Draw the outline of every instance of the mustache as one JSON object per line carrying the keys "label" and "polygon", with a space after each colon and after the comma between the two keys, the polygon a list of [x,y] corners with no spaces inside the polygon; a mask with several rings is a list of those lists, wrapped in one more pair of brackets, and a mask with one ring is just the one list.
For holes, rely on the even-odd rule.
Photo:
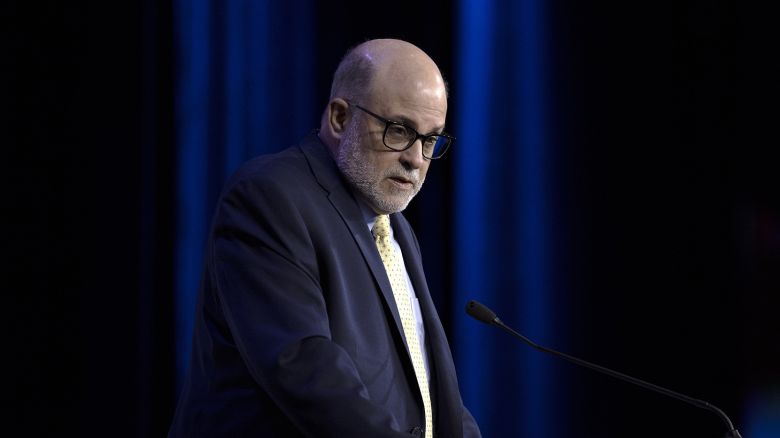
{"label": "mustache", "polygon": [[419,169],[409,170],[401,168],[394,169],[390,169],[385,173],[384,177],[389,178],[401,178],[407,180],[411,182],[416,186],[420,184],[420,173]]}

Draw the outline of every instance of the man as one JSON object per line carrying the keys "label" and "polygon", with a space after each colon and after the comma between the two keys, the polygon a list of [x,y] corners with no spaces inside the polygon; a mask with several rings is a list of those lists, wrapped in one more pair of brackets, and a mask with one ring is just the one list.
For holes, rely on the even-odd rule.
{"label": "man", "polygon": [[418,243],[402,212],[421,187],[432,158],[442,156],[452,140],[443,133],[447,106],[446,86],[437,67],[421,49],[399,40],[371,40],[351,50],[338,67],[319,131],[279,154],[257,158],[245,164],[227,184],[218,205],[211,234],[197,310],[192,361],[169,436],[348,437],[479,437],[478,427],[462,403],[450,351],[424,277]]}

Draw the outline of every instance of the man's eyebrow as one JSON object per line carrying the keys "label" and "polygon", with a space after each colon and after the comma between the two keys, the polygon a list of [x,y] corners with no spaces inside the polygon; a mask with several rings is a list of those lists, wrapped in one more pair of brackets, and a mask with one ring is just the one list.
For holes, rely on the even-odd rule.
{"label": "man's eyebrow", "polygon": [[[394,121],[410,127],[418,131],[417,123],[412,120],[406,117],[401,115],[396,117],[390,118],[388,120]],[[443,132],[445,126],[443,125],[432,128],[434,129],[428,133],[422,134],[423,135],[437,135]]]}

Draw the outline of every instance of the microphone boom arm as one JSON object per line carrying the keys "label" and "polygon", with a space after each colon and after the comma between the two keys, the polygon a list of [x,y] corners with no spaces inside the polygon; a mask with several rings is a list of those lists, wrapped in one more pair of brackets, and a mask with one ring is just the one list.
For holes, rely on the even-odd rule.
{"label": "microphone boom arm", "polygon": [[578,358],[537,344],[505,324],[490,310],[479,302],[472,300],[466,305],[466,312],[471,316],[480,321],[489,325],[495,325],[519,339],[534,349],[562,358],[568,361],[636,385],[651,390],[716,413],[726,424],[731,438],[742,438],[740,434],[734,427],[727,415],[719,408],[705,401],[691,397],[619,372]]}

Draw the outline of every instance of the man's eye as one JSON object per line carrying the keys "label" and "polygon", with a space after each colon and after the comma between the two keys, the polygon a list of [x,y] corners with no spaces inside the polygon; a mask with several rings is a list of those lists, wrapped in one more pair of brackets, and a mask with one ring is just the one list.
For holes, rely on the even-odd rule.
{"label": "man's eye", "polygon": [[404,127],[400,125],[389,125],[391,126],[387,128],[387,133],[389,134],[396,135],[400,137],[406,137],[406,136],[409,132],[409,130]]}
{"label": "man's eye", "polygon": [[409,135],[409,130],[404,127],[400,125],[395,125],[393,124],[388,127],[387,131],[387,135],[395,139],[407,139]]}

